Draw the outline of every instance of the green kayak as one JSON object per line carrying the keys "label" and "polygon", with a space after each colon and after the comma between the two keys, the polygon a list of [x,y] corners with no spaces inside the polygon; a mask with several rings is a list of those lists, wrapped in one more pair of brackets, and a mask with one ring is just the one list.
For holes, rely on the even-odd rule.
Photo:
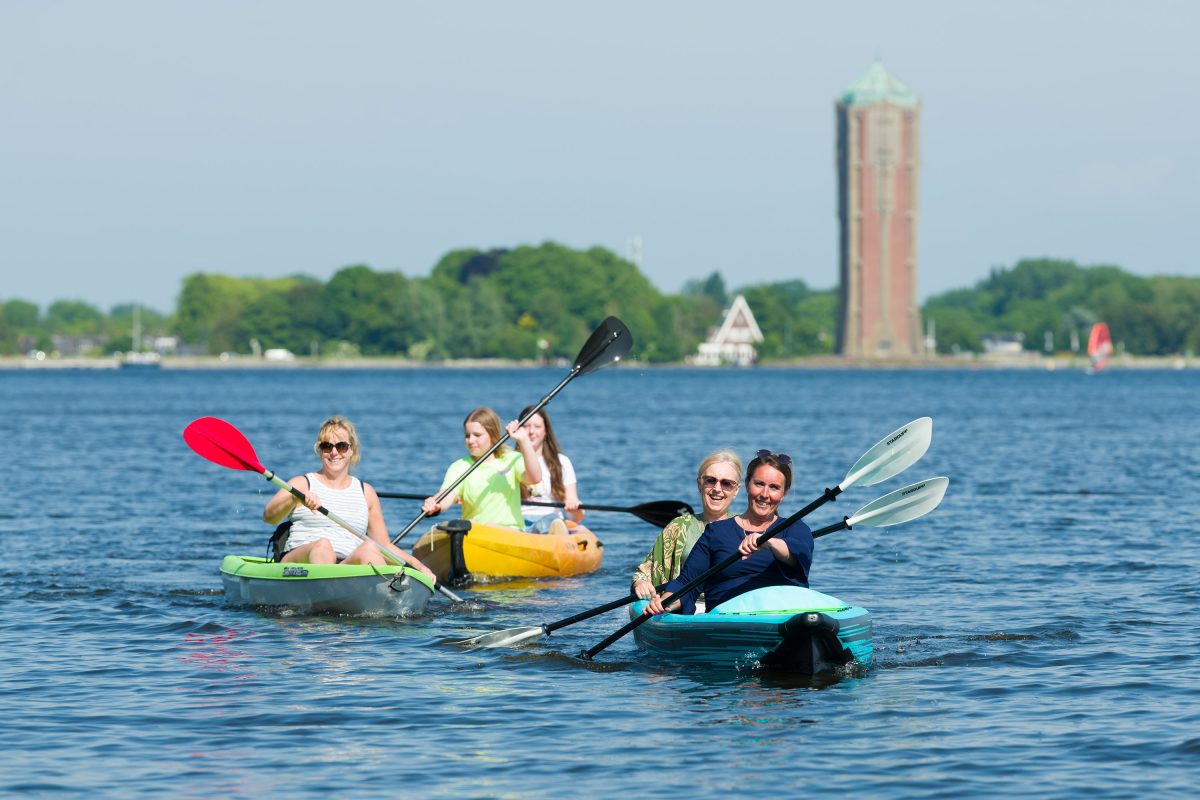
{"label": "green kayak", "polygon": [[237,606],[286,607],[303,613],[390,616],[408,616],[422,613],[434,590],[432,582],[423,574],[408,567],[331,564],[324,565],[274,562],[260,557],[226,556],[220,567],[226,601]]}

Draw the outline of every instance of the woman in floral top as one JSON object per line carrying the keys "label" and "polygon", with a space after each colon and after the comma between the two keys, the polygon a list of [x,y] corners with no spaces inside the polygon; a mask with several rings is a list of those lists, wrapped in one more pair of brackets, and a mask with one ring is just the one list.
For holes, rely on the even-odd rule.
{"label": "woman in floral top", "polygon": [[700,464],[697,474],[697,482],[704,511],[700,517],[686,514],[671,521],[658,536],[645,560],[635,570],[632,580],[632,589],[641,599],[649,599],[655,596],[655,587],[677,577],[692,548],[707,524],[729,517],[728,509],[739,490],[742,465],[739,457],[730,450],[719,450],[708,455]]}

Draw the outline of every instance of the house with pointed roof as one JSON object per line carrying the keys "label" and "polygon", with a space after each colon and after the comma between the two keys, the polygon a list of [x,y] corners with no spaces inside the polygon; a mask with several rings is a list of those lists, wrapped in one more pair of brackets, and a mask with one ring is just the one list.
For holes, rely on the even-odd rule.
{"label": "house with pointed roof", "polygon": [[690,359],[693,364],[705,366],[717,366],[727,364],[739,366],[748,366],[757,362],[757,352],[753,345],[762,341],[763,337],[752,312],[743,295],[738,294],[735,298],[729,308],[724,312],[721,324],[711,332],[707,341],[699,345],[698,353]]}

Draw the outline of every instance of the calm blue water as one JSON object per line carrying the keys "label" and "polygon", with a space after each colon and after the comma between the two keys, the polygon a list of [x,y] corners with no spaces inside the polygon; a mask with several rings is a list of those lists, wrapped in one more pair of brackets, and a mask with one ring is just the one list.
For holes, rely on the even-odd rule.
{"label": "calm blue water", "polygon": [[[590,797],[632,793],[704,798],[755,795],[1126,797],[1184,795],[1200,773],[1200,643],[1197,512],[1200,507],[1200,372],[1073,372],[643,371],[627,367],[572,381],[548,408],[579,473],[584,501],[624,505],[674,497],[696,502],[691,477],[701,455],[718,446],[787,450],[798,461],[792,511],[839,481],[858,456],[885,434],[918,415],[935,418],[933,445],[923,461],[885,485],[851,490],[808,520],[822,526],[905,483],[944,473],[952,479],[947,499],[932,515],[903,527],[837,533],[818,542],[813,586],[873,611],[878,659],[870,670],[817,683],[765,674],[678,667],[643,656],[628,636],[587,664],[571,658],[624,623],[621,611],[570,626],[528,648],[465,652],[448,640],[503,628],[555,621],[622,595],[656,531],[629,515],[592,513],[587,520],[607,546],[603,571],[583,578],[471,590],[465,610],[436,598],[427,617],[406,621],[271,616],[223,606],[217,569],[223,554],[260,554],[270,529],[258,520],[271,486],[257,476],[213,466],[186,448],[179,433],[192,418],[215,414],[240,427],[268,468],[292,475],[315,464],[309,448],[318,423],[333,412],[355,419],[366,446],[358,474],[381,490],[433,493],[447,463],[461,453],[460,420],[471,407],[488,403],[510,416],[557,385],[563,370],[174,372],[151,374],[0,371],[0,413],[6,421],[6,491],[0,510],[0,740],[0,794],[205,797],[314,796],[330,792],[363,797]],[[415,503],[388,500],[384,511],[394,532],[419,513]]]}

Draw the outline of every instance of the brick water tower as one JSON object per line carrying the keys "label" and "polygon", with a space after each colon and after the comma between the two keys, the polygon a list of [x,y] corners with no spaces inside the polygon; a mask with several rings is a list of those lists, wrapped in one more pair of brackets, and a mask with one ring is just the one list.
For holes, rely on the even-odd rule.
{"label": "brick water tower", "polygon": [[838,211],[840,226],[840,266],[838,352],[852,358],[910,358],[924,354],[917,294],[917,242],[920,103],[912,92],[877,62],[845,92],[836,104],[837,130]]}

